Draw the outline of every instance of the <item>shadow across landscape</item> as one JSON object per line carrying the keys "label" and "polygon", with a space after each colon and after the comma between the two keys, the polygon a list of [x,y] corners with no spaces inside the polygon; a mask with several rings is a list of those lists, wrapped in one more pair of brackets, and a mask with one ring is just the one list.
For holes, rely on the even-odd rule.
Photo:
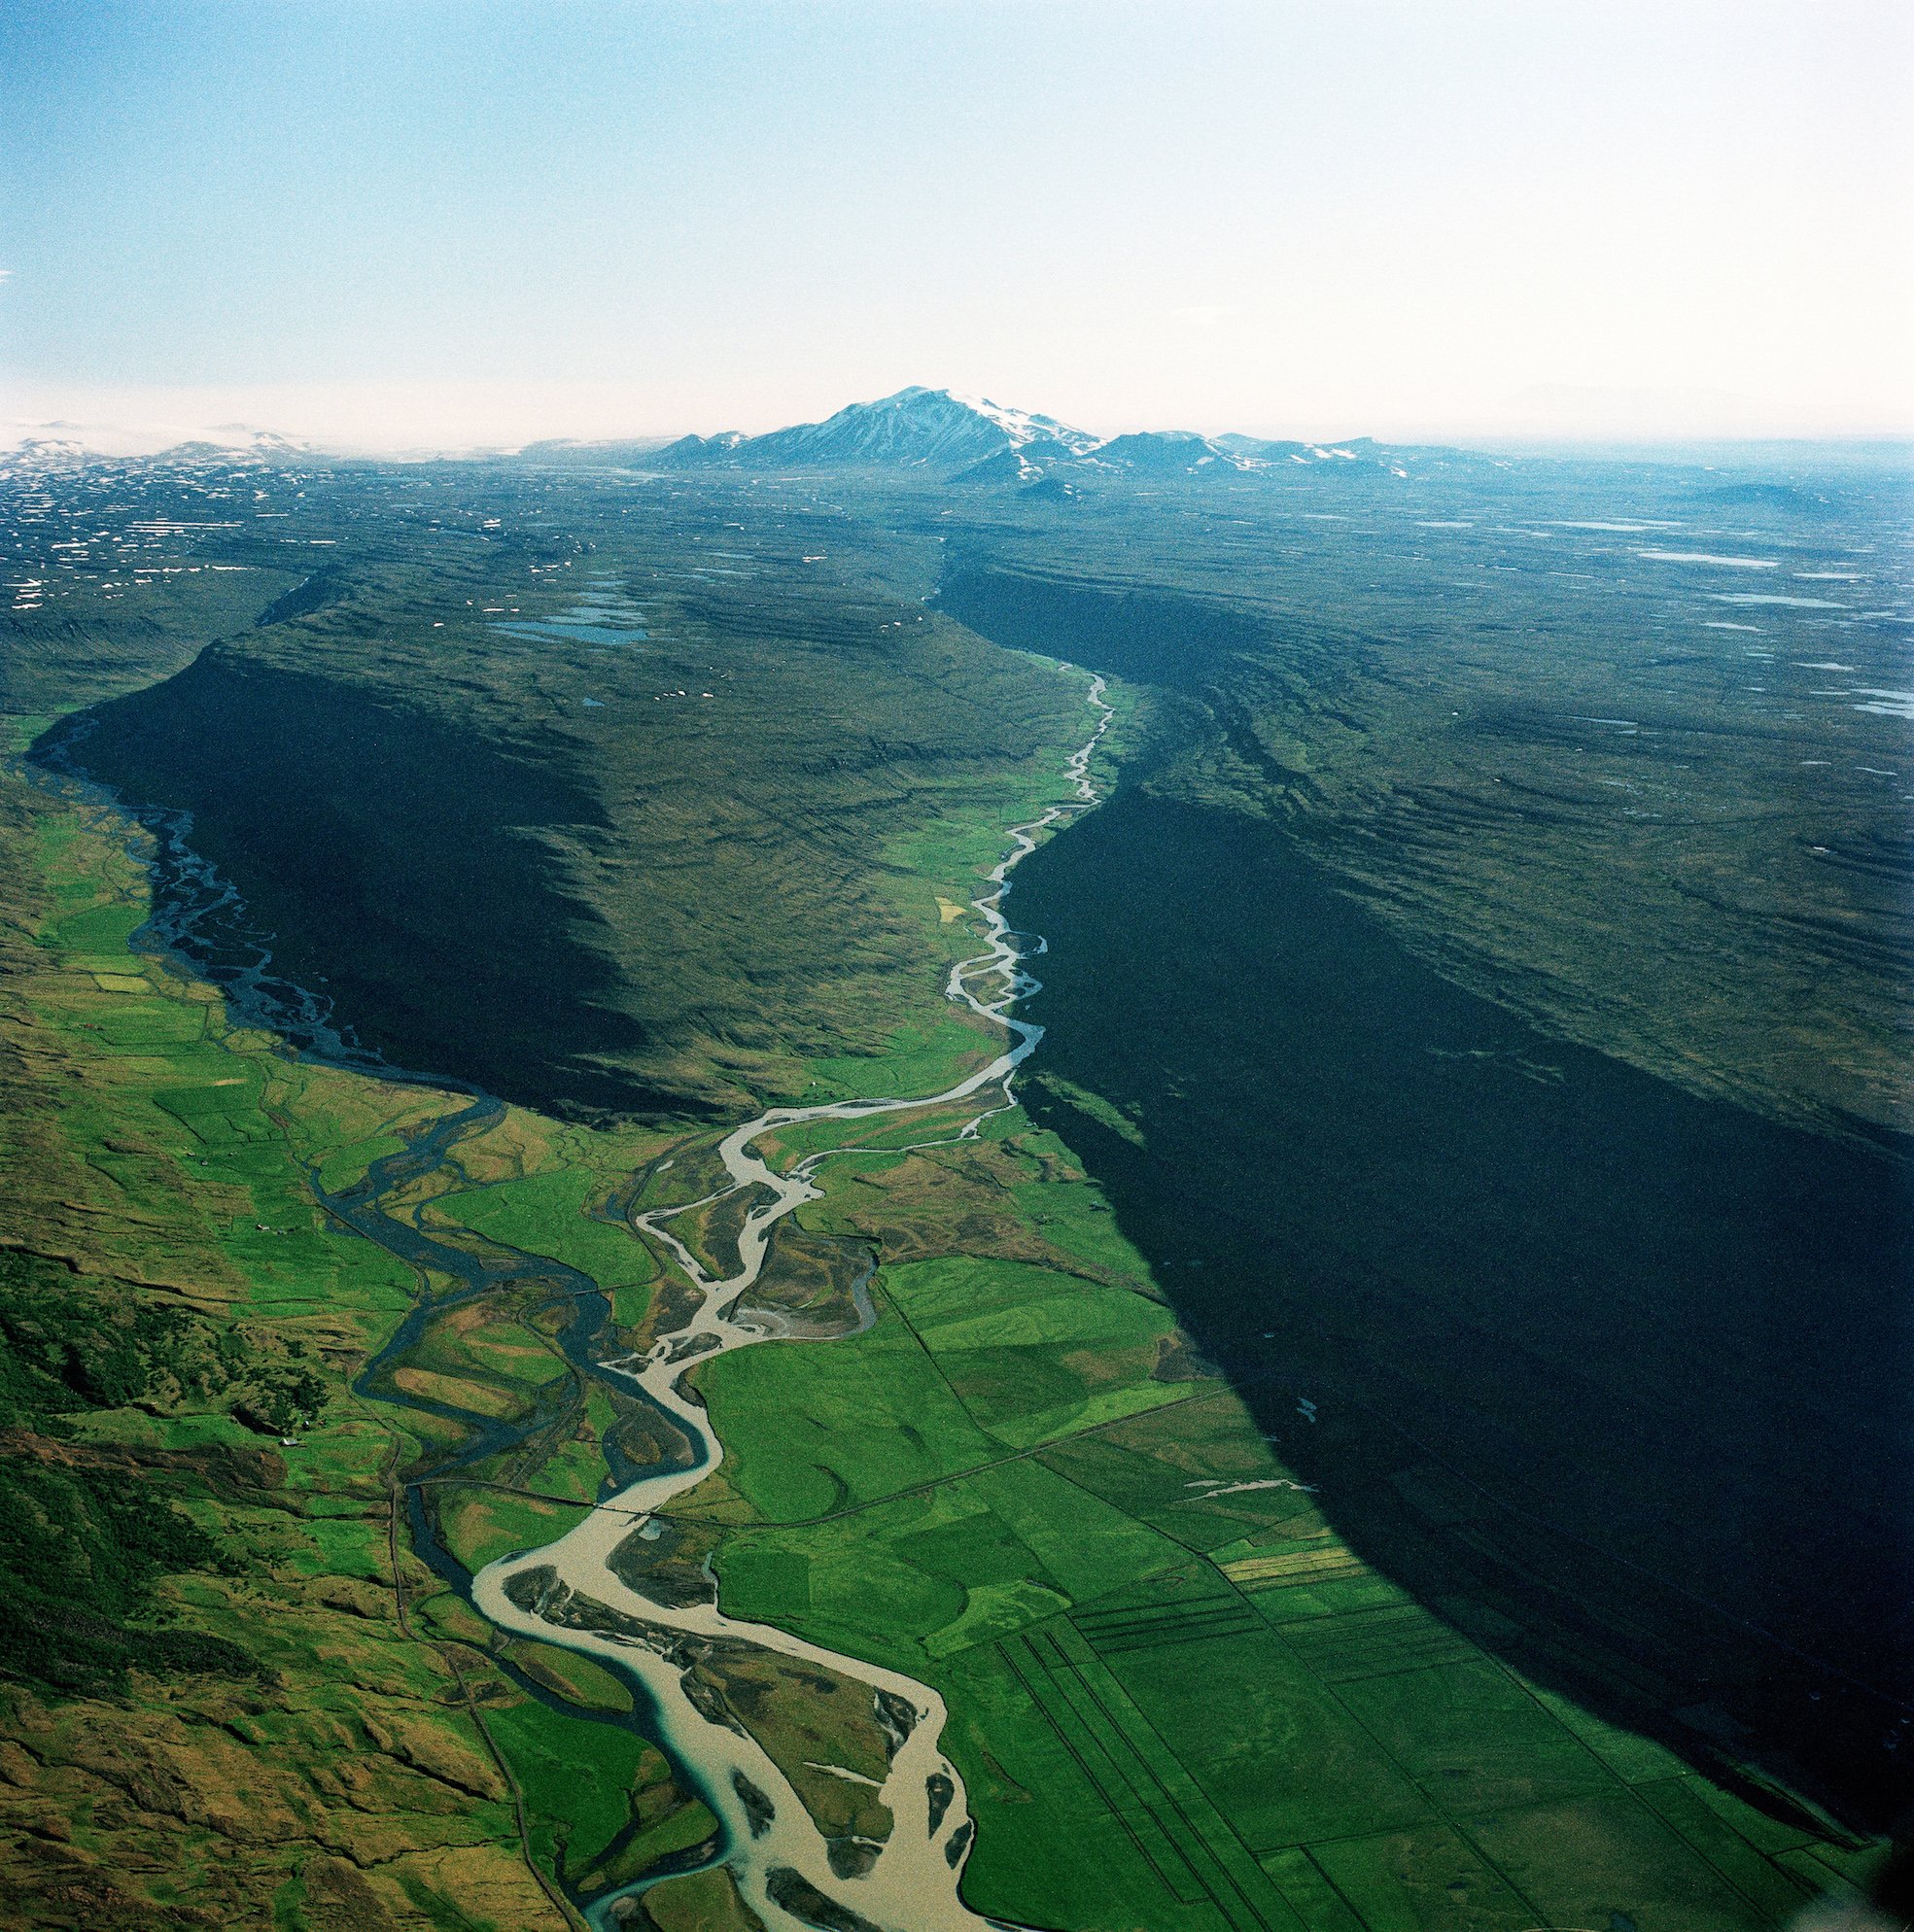
{"label": "shadow across landscape", "polygon": [[1815,1796],[1858,1828],[1888,1826],[1911,1792],[1907,1400],[1914,1190],[1907,1161],[1773,1123],[1560,1041],[1438,976],[1315,869],[1277,824],[1169,801],[1136,787],[1034,853],[1017,875],[1016,918],[1050,941],[1033,1014],[1047,1027],[1026,1104],[1085,1158],[1201,1349],[1227,1372],[1356,1553],[1521,1669],[1742,1784],[1735,1762]]}
{"label": "shadow across landscape", "polygon": [[435,719],[422,707],[381,703],[354,680],[293,673],[216,644],[175,677],[93,708],[40,747],[114,787],[130,803],[191,812],[191,845],[239,889],[249,924],[270,942],[277,974],[325,992],[364,1044],[402,1070],[480,1085],[509,1100],[583,1113],[624,1112],[681,1096],[651,1095],[616,1059],[644,1046],[644,1027],[617,1006],[619,978],[594,929],[603,926],[589,906],[564,890],[542,836],[605,823],[600,803],[555,760],[510,756],[497,742]]}

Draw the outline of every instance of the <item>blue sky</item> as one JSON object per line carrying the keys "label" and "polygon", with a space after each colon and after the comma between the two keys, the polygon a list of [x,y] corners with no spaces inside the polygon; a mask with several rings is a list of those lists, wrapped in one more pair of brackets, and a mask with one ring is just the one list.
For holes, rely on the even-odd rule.
{"label": "blue sky", "polygon": [[966,388],[1109,430],[1151,425],[1306,433],[1881,432],[1914,428],[1914,248],[1909,228],[1914,11],[1900,4],[1476,4],[1471,0],[1217,4],[678,4],[11,0],[0,16],[0,414],[202,422],[239,418],[350,440],[444,442],[773,426],[917,381]]}

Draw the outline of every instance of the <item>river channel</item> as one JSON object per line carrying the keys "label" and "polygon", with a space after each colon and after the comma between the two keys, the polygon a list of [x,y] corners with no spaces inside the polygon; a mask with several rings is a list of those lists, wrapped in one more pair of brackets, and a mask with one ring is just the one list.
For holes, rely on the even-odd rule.
{"label": "river channel", "polygon": [[[724,1614],[712,1602],[667,1606],[622,1582],[612,1561],[622,1545],[657,1533],[654,1514],[708,1476],[725,1457],[705,1406],[683,1384],[696,1363],[778,1337],[762,1319],[737,1312],[763,1269],[774,1225],[821,1193],[816,1176],[831,1151],[814,1152],[780,1173],[755,1150],[770,1135],[808,1123],[944,1110],[975,1098],[980,1108],[958,1138],[1012,1103],[1011,1078],[1039,1043],[1044,1028],[1013,1011],[1041,987],[1024,964],[1045,942],[1011,928],[1002,910],[1010,874],[1051,826],[1097,800],[1088,767],[1114,715],[1099,677],[1085,692],[1096,722],[1064,766],[1071,797],[1007,832],[1010,848],[972,906],[984,922],[984,949],[950,969],[946,996],[1004,1032],[1003,1050],[942,1092],[771,1109],[734,1127],[717,1147],[727,1184],[698,1200],[632,1215],[631,1225],[668,1258],[698,1296],[689,1320],[643,1356],[616,1355],[609,1298],[590,1276],[545,1258],[451,1246],[386,1208],[396,1193],[499,1117],[503,1104],[481,1091],[335,1192],[311,1174],[314,1194],[332,1217],[415,1266],[456,1279],[452,1294],[423,1300],[357,1378],[362,1394],[453,1419],[469,1432],[464,1444],[407,1484],[407,1508],[415,1550],[502,1630],[596,1657],[642,1688],[644,1729],[687,1775],[722,1827],[716,1844],[593,1899],[585,1915],[597,1932],[614,1932],[646,1887],[700,1864],[728,1864],[747,1904],[773,1932],[978,1932],[1003,1924],[970,1912],[958,1892],[974,1831],[961,1781],[940,1744],[947,1714],[940,1695],[910,1677]],[[539,1423],[490,1421],[396,1391],[381,1374],[446,1307],[531,1278],[571,1308],[557,1339],[572,1366],[636,1397],[682,1446],[664,1466],[635,1467],[608,1441],[609,1493],[555,1542],[499,1559],[469,1579],[441,1545],[425,1490],[523,1439]],[[893,1822],[882,1845],[860,1843],[848,1866],[843,1842],[826,1840],[784,1774],[750,1734],[687,1687],[690,1644],[765,1650],[870,1688],[872,1715],[889,1742],[889,1766],[877,1796]],[[280,981],[230,888],[192,851],[187,815],[147,810],[138,814],[155,839],[156,911],[141,942],[176,953],[222,987],[241,1023],[271,1026],[299,1053],[375,1076],[461,1091],[452,1082],[396,1072],[340,1028],[324,998]],[[736,1237],[736,1270],[714,1277],[672,1228],[673,1220],[744,1190],[754,1200]]]}

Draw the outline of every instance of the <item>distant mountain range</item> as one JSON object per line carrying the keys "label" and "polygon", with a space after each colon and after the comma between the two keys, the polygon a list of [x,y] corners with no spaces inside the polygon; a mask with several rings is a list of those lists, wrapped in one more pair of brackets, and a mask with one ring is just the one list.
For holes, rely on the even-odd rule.
{"label": "distant mountain range", "polygon": [[105,462],[154,462],[184,465],[313,456],[313,447],[276,432],[241,424],[227,424],[201,431],[183,440],[174,440],[180,432],[56,421],[0,426],[0,470],[55,470]]}
{"label": "distant mountain range", "polygon": [[529,460],[567,465],[616,465],[665,470],[744,470],[763,473],[812,469],[922,470],[958,484],[1022,486],[1056,496],[1101,475],[1171,480],[1236,476],[1315,466],[1405,478],[1432,467],[1488,464],[1495,460],[1454,450],[1383,446],[1366,437],[1330,444],[1266,440],[1235,434],[1208,437],[1183,431],[1139,431],[1104,438],[1045,416],[947,390],[914,386],[874,401],[852,404],[824,420],[751,436],[733,431],[710,436],[688,435],[663,445],[634,442],[544,442],[528,445],[520,454]]}
{"label": "distant mountain range", "polygon": [[[1060,498],[1100,478],[1167,481],[1317,472],[1402,478],[1448,467],[1507,466],[1494,458],[1451,449],[1381,445],[1365,436],[1328,444],[1153,430],[1101,437],[1055,419],[948,390],[914,386],[876,400],[849,405],[824,420],[749,436],[737,431],[677,438],[552,439],[534,442],[515,452],[466,451],[467,458],[517,459],[554,466],[683,471],[918,471],[958,485],[1023,489]],[[266,430],[229,423],[175,442],[164,434],[89,424],[13,424],[13,446],[0,427],[0,473],[50,471],[113,461],[188,465],[296,459],[324,462],[327,451]]]}

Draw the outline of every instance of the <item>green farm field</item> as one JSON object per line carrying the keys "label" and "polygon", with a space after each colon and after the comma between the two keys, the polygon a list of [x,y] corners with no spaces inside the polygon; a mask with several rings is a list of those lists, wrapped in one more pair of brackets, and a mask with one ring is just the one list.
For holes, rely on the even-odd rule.
{"label": "green farm field", "polygon": [[[1510,1927],[1624,1911],[1639,1923],[1782,1924],[1835,1870],[1851,1882],[1867,1871],[1866,1843],[1808,1822],[1779,1825],[1760,1793],[1703,1777],[1666,1747],[1614,1726],[1482,1648],[1486,1613],[1425,1606],[1353,1554],[1237,1393],[1166,1342],[1175,1321],[1158,1299],[1065,1272],[956,1256],[882,1270],[878,1327],[851,1340],[750,1351],[715,1363],[700,1381],[732,1460],[683,1506],[726,1527],[716,1559],[725,1607],[908,1671],[943,1691],[980,1835],[967,1880],[978,1908],[1029,1922],[1103,1926]],[[1025,1168],[1032,1200],[1070,1199],[1082,1221],[1107,1224],[1090,1180],[1033,1185],[1061,1146],[1019,1124],[994,1144],[993,1159]],[[855,1181],[805,1213],[840,1232],[858,1228]],[[967,1156],[927,1154],[899,1160],[924,1169]]]}

